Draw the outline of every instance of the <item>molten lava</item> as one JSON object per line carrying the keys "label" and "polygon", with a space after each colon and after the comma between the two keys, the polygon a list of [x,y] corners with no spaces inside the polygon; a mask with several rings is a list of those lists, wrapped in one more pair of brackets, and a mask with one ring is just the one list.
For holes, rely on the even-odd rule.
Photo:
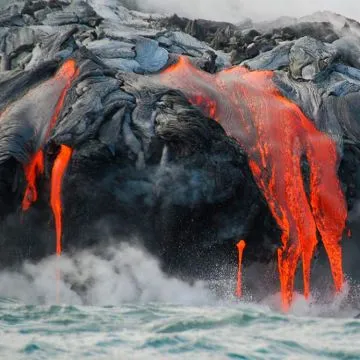
{"label": "molten lava", "polygon": [[62,208],[61,193],[63,178],[70,160],[71,159],[72,149],[65,145],[61,145],[59,154],[55,160],[52,171],[51,180],[51,197],[50,201],[52,210],[54,215],[56,230],[56,254],[61,256],[62,248],[61,240],[62,234]]}
{"label": "molten lava", "polygon": [[[54,77],[46,81],[46,85],[50,87],[62,85],[62,88],[59,96],[56,100],[54,111],[47,127],[46,133],[45,137],[40,145],[43,146],[48,139],[52,130],[56,124],[59,115],[62,109],[66,95],[70,87],[72,82],[77,75],[77,68],[75,60],[71,59],[65,62],[56,73]],[[27,184],[22,204],[22,209],[25,211],[29,209],[32,203],[36,202],[38,195],[36,184],[36,180],[37,176],[42,175],[44,171],[43,156],[43,152],[40,148],[32,157],[29,163],[24,166],[24,170]]]}
{"label": "molten lava", "polygon": [[[42,147],[48,140],[52,130],[55,126],[63,106],[66,95],[71,86],[73,80],[77,77],[79,72],[75,60],[69,59],[62,65],[53,78],[49,79],[45,83],[49,89],[58,89],[53,112],[43,136],[39,135],[40,137],[39,145],[40,149],[33,155],[29,163],[24,166],[25,176],[27,181],[27,185],[22,204],[22,209],[25,211],[29,209],[32,203],[36,201],[38,197],[36,185],[36,178],[44,173],[44,157]],[[61,193],[62,180],[71,156],[72,150],[62,144],[59,154],[54,163],[51,181],[51,205],[55,219],[56,229],[56,252],[59,256],[61,252],[62,216]]]}
{"label": "molten lava", "polygon": [[37,201],[38,195],[36,184],[36,180],[38,176],[44,174],[44,166],[43,151],[39,150],[32,158],[29,164],[24,166],[25,177],[27,182],[27,185],[22,203],[22,207],[23,211],[28,210],[32,204]]}
{"label": "molten lava", "polygon": [[[158,75],[157,79],[164,85],[181,90],[192,104],[199,106],[206,115],[215,119],[221,124],[229,136],[234,137],[247,152],[251,170],[255,180],[265,197],[272,214],[282,232],[281,239],[282,246],[278,251],[278,264],[283,306],[286,311],[292,300],[295,274],[300,258],[302,260],[304,291],[306,297],[310,296],[310,278],[311,262],[317,243],[317,230],[320,234],[328,256],[336,290],[340,291],[343,285],[342,255],[341,242],[347,216],[347,207],[337,174],[338,157],[336,145],[330,137],[316,129],[314,125],[302,112],[298,106],[282,96],[272,81],[274,74],[270,71],[250,71],[240,66],[225,70],[214,75],[206,73],[194,67],[186,57],[180,57],[179,61]],[[301,160],[305,156],[310,166],[310,189],[309,200],[305,189],[301,166]]]}
{"label": "molten lava", "polygon": [[242,297],[242,267],[243,253],[246,246],[246,244],[244,240],[242,240],[237,244],[238,254],[238,270],[237,279],[236,296],[240,298]]}
{"label": "molten lava", "polygon": [[69,59],[62,65],[55,75],[52,81],[56,83],[66,83],[62,91],[58,100],[52,117],[47,131],[47,139],[50,135],[51,131],[55,126],[59,115],[63,107],[65,98],[67,93],[71,86],[72,82],[78,75],[78,71],[75,59]]}

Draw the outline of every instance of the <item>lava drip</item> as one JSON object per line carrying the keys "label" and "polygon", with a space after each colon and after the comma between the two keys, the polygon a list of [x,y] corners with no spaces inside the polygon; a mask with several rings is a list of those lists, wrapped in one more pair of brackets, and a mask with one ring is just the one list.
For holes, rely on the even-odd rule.
{"label": "lava drip", "polygon": [[61,256],[62,248],[61,240],[62,236],[62,217],[63,209],[61,197],[62,191],[62,186],[64,175],[68,166],[72,154],[72,150],[70,147],[63,145],[60,146],[60,151],[54,162],[51,178],[51,196],[50,201],[55,221],[56,231],[56,254]]}
{"label": "lava drip", "polygon": [[244,240],[242,240],[237,244],[238,254],[238,270],[237,279],[236,296],[239,298],[243,297],[242,296],[242,270],[243,254],[246,244]]}
{"label": "lava drip", "polygon": [[[45,135],[39,142],[41,147],[48,141],[51,131],[55,126],[58,118],[63,107],[65,98],[74,78],[78,76],[78,71],[75,59],[69,59],[61,66],[53,78],[46,81],[46,84],[50,87],[62,85],[60,93],[56,101],[56,104],[52,115],[47,127]],[[22,203],[22,207],[23,211],[28,210],[33,203],[37,201],[38,195],[36,184],[36,178],[44,173],[44,158],[42,149],[40,148],[32,157],[29,163],[24,166],[24,169],[27,185]]]}
{"label": "lava drip", "polygon": [[43,151],[39,150],[32,158],[29,164],[24,166],[25,177],[27,182],[27,184],[24,196],[22,203],[22,210],[27,211],[33,203],[37,201],[38,195],[36,184],[36,180],[38,176],[44,174],[44,162]]}
{"label": "lava drip", "polygon": [[[310,294],[310,277],[311,263],[317,243],[317,230],[318,230],[328,256],[336,290],[340,291],[343,285],[342,255],[341,242],[347,216],[347,204],[337,175],[338,157],[336,145],[329,136],[319,131],[297,106],[281,94],[272,80],[274,75],[273,71],[252,71],[240,66],[225,70],[213,75],[195,68],[187,58],[181,56],[179,61],[158,75],[153,77],[165,85],[182,91],[191,103],[201,108],[205,115],[217,120],[223,127],[229,136],[233,137],[247,152],[250,167],[255,180],[266,200],[273,216],[282,232],[281,239],[282,246],[278,251],[278,265],[283,306],[284,310],[288,309],[292,301],[295,276],[299,260],[302,260],[304,291],[306,299]],[[306,192],[301,167],[301,161],[304,156],[310,165],[310,191],[309,200]]]}

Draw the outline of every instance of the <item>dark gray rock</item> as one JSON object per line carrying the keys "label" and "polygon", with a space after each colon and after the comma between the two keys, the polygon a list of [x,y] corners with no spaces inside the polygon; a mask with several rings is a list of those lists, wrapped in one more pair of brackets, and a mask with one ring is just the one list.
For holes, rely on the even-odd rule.
{"label": "dark gray rock", "polygon": [[21,26],[25,25],[25,23],[21,15],[21,4],[19,7],[19,5],[15,3],[15,4],[9,6],[5,8],[0,8],[0,26]]}
{"label": "dark gray rock", "polygon": [[320,41],[328,43],[331,43],[340,38],[339,37],[333,26],[330,22],[301,22],[296,24],[273,30],[273,35],[282,40],[293,40],[308,36]]}
{"label": "dark gray rock", "polygon": [[168,59],[168,53],[165,49],[160,47],[157,41],[144,38],[140,38],[136,43],[135,52],[136,50],[136,60],[139,64],[142,69],[146,72],[150,72],[151,73],[159,71],[164,68],[167,63]]}
{"label": "dark gray rock", "polygon": [[328,45],[309,37],[303,37],[295,42],[290,51],[289,59],[290,63],[289,65],[291,74],[295,79],[314,80],[319,74],[329,69],[337,56],[337,51],[335,47]]}
{"label": "dark gray rock", "polygon": [[241,35],[244,40],[245,43],[249,44],[253,42],[255,37],[257,37],[261,34],[255,29],[246,29],[241,32]]}
{"label": "dark gray rock", "polygon": [[206,33],[205,29],[201,26],[197,20],[190,20],[186,26],[184,30],[186,33],[200,40],[201,41],[205,41],[206,39]]}
{"label": "dark gray rock", "polygon": [[123,42],[114,40],[106,39],[99,40],[91,41],[85,46],[97,56],[104,59],[115,59],[119,58],[124,59],[132,59],[136,57],[135,47],[133,43]]}
{"label": "dark gray rock", "polygon": [[272,50],[264,53],[259,56],[249,60],[244,61],[242,64],[253,70],[258,70],[262,69],[267,70],[276,70],[284,68],[289,66],[290,61],[289,56],[291,47],[292,49],[293,43],[291,42],[287,42],[278,46]]}
{"label": "dark gray rock", "polygon": [[51,12],[46,15],[46,17],[43,22],[46,25],[55,26],[69,24],[74,24],[79,23],[79,18],[75,12],[71,11],[64,11],[60,10],[56,12]]}
{"label": "dark gray rock", "polygon": [[344,62],[353,67],[360,69],[360,38],[352,35],[349,35],[336,40],[333,44],[337,49]]}
{"label": "dark gray rock", "polygon": [[251,59],[252,58],[256,57],[259,53],[259,49],[257,47],[255,43],[250,43],[246,48],[246,52],[245,50],[246,57]]}

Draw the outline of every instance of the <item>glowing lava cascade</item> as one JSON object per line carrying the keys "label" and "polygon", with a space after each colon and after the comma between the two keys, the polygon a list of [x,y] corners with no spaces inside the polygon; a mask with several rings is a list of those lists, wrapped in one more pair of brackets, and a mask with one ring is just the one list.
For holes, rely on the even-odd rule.
{"label": "glowing lava cascade", "polygon": [[51,182],[51,205],[55,220],[56,232],[56,254],[61,256],[62,246],[61,248],[62,225],[62,210],[61,193],[63,178],[69,162],[71,158],[72,149],[62,144],[61,146],[59,154],[55,160],[52,171]]}
{"label": "glowing lava cascade", "polygon": [[[347,205],[337,175],[337,163],[338,159],[336,145],[327,135],[317,130],[313,123],[304,115],[298,106],[282,96],[272,81],[273,71],[251,71],[239,66],[212,75],[195,68],[187,58],[181,56],[179,61],[154,77],[165,85],[182,91],[188,98],[190,102],[200,107],[206,115],[218,121],[229,135],[237,140],[247,153],[251,170],[257,184],[263,193],[273,216],[282,232],[281,240],[282,246],[278,251],[278,265],[283,306],[286,311],[292,300],[295,274],[300,258],[302,259],[304,290],[305,297],[310,296],[310,275],[311,263],[317,243],[317,229],[320,234],[328,256],[336,290],[341,291],[343,284],[342,256],[341,241],[347,217]],[[310,189],[309,200],[306,193],[301,168],[301,161],[305,156],[310,166]]]}
{"label": "glowing lava cascade", "polygon": [[22,206],[23,212],[29,209],[32,203],[37,202],[38,195],[36,185],[36,178],[44,173],[44,166],[43,151],[39,150],[33,157],[30,163],[24,166],[24,170],[27,183],[27,185],[23,199]]}
{"label": "glowing lava cascade", "polygon": [[[51,183],[51,197],[50,201],[55,221],[56,229],[56,254],[61,255],[62,217],[61,193],[61,189],[63,177],[71,157],[72,151],[68,146],[61,145],[59,154],[55,160],[52,172]],[[54,77],[45,82],[48,87],[60,87],[60,90],[53,113],[45,130],[44,137],[40,142],[41,147],[45,144],[49,137],[52,130],[55,126],[63,106],[66,95],[71,86],[73,79],[78,76],[78,72],[75,60],[71,59],[65,62],[56,73]],[[30,162],[24,166],[24,170],[27,184],[22,204],[23,211],[28,210],[32,203],[36,202],[38,195],[36,184],[36,178],[44,173],[44,157],[43,150],[39,149],[32,157]]]}

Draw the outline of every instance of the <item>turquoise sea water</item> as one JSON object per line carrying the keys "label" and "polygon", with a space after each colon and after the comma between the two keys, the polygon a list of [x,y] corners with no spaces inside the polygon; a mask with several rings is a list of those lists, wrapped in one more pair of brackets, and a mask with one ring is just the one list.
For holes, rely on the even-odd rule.
{"label": "turquoise sea water", "polygon": [[[52,256],[37,263],[25,263],[18,270],[0,270],[0,360],[35,359],[68,360],[97,359],[135,360],[164,359],[251,359],[277,360],[288,359],[360,359],[360,320],[354,318],[360,312],[357,291],[353,286],[347,285],[342,293],[334,297],[321,292],[309,302],[305,301],[302,295],[296,294],[289,314],[283,314],[280,309],[280,294],[264,291],[262,303],[254,303],[253,293],[244,287],[244,299],[241,303],[234,297],[235,275],[223,280],[221,292],[211,290],[210,284],[203,282],[188,283],[163,273],[158,261],[142,249],[133,245],[125,244],[110,248],[100,255],[86,250],[72,255]],[[263,270],[256,267],[254,272],[246,268],[244,276],[264,285]]]}
{"label": "turquoise sea water", "polygon": [[3,298],[0,302],[0,359],[174,359],[275,359],[360,359],[360,321],[353,318],[324,318],[313,316],[284,315],[270,310],[268,306],[241,303],[224,305],[192,306],[162,304],[142,305],[124,305],[116,307],[58,306],[31,306]]}

